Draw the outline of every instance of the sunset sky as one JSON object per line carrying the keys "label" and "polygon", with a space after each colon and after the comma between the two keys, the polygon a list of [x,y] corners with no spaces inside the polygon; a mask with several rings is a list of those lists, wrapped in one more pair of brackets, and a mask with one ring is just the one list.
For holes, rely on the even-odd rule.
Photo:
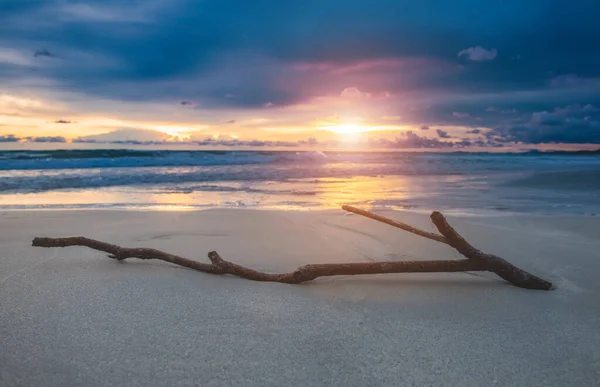
{"label": "sunset sky", "polygon": [[597,0],[411,1],[314,0],[292,1],[270,0],[155,0],[133,1],[2,0],[0,6],[0,141],[5,144],[38,143],[152,143],[195,142],[207,146],[309,146],[349,144],[372,148],[539,148],[594,149],[600,144],[600,4]]}

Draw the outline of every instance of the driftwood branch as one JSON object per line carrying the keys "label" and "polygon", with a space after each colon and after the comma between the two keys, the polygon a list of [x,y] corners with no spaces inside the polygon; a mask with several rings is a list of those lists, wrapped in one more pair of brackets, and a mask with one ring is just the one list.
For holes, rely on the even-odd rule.
{"label": "driftwood branch", "polygon": [[552,287],[550,283],[517,268],[499,257],[484,253],[473,247],[452,228],[441,213],[435,211],[430,217],[442,235],[429,232],[362,210],[349,206],[343,206],[344,210],[368,217],[407,231],[452,246],[468,259],[460,260],[398,261],[349,263],[333,264],[312,264],[301,266],[292,272],[279,274],[270,274],[247,268],[225,260],[215,250],[207,254],[211,263],[203,263],[154,249],[144,248],[126,248],[84,237],[50,238],[35,238],[31,245],[41,247],[55,247],[84,246],[107,253],[110,258],[123,261],[128,258],[149,259],[157,259],[199,271],[212,274],[229,274],[250,280],[296,284],[313,280],[319,277],[342,275],[397,273],[492,271],[512,284],[523,288],[548,290]]}

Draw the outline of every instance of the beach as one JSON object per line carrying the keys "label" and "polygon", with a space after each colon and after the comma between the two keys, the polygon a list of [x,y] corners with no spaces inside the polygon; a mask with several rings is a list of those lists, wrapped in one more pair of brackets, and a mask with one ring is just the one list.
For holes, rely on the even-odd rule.
{"label": "beach", "polygon": [[324,386],[507,387],[600,387],[600,6],[597,1],[263,1],[221,0],[185,1],[0,0],[0,387]]}
{"label": "beach", "polygon": [[[556,290],[538,291],[516,288],[490,273],[395,274],[327,277],[300,285],[252,282],[241,278],[200,273],[160,261],[127,260],[123,262],[108,259],[103,253],[83,247],[41,248],[31,247],[33,237],[85,236],[127,247],[151,247],[207,263],[207,252],[217,250],[224,259],[265,272],[286,272],[304,264],[395,260],[459,259],[463,257],[447,246],[341,210],[298,211],[238,209],[194,211],[70,210],[6,211],[0,212],[0,382],[1,386],[134,385],[296,385],[533,386],[596,385],[600,379],[600,280],[600,217],[581,214],[490,214],[448,216],[450,223],[472,244],[554,283]],[[379,209],[378,213],[429,231],[436,231],[426,213]]]}

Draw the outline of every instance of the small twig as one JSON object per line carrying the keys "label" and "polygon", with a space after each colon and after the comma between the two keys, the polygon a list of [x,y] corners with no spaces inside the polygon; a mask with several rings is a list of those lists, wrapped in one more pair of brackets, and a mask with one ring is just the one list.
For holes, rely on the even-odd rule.
{"label": "small twig", "polygon": [[379,215],[348,205],[341,206],[343,210],[373,219],[378,221],[401,229],[406,231],[426,238],[448,244],[444,236],[433,233],[426,231],[420,229],[401,222],[396,221],[386,217]]}
{"label": "small twig", "polygon": [[207,255],[212,264],[202,263],[154,249],[144,248],[125,248],[88,238],[82,237],[54,238],[34,238],[32,245],[42,247],[54,247],[83,246],[108,253],[110,258],[120,260],[132,258],[161,260],[199,271],[212,274],[229,274],[250,280],[297,284],[309,281],[319,277],[331,276],[394,273],[456,272],[475,271],[491,271],[517,286],[530,289],[552,289],[550,283],[517,268],[499,257],[481,252],[472,246],[451,227],[441,213],[435,211],[430,217],[442,235],[428,232],[354,207],[344,206],[344,210],[356,213],[391,225],[421,236],[452,246],[467,258],[462,260],[368,262],[331,264],[311,264],[300,267],[291,273],[271,274],[250,269],[222,259],[214,250]]}

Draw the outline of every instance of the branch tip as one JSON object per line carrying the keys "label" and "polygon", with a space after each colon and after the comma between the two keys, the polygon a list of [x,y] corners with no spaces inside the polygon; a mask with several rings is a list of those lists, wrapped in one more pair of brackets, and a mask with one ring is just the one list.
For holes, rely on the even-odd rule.
{"label": "branch tip", "polygon": [[218,265],[222,264],[224,261],[216,251],[212,251],[208,253],[208,257],[213,264]]}

